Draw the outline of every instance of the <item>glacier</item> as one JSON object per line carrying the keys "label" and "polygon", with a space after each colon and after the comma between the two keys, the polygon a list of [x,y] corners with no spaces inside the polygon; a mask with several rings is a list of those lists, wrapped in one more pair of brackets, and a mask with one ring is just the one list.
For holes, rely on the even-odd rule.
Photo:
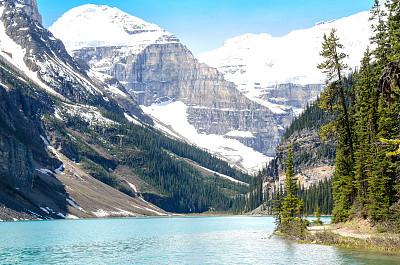
{"label": "glacier", "polygon": [[197,59],[204,63],[216,68],[223,73],[226,79],[235,83],[241,92],[251,99],[263,104],[272,104],[268,99],[262,99],[263,95],[280,84],[291,83],[302,86],[309,84],[325,84],[325,74],[316,67],[323,59],[319,54],[322,49],[323,34],[329,34],[333,28],[337,29],[337,35],[344,46],[343,52],[350,55],[343,61],[349,66],[349,70],[354,70],[360,63],[366,49],[370,45],[369,38],[373,35],[371,27],[373,21],[369,21],[370,15],[369,10],[351,16],[327,22],[318,22],[312,28],[295,30],[282,37],[274,37],[269,34],[247,34],[226,40],[220,48],[197,55]]}

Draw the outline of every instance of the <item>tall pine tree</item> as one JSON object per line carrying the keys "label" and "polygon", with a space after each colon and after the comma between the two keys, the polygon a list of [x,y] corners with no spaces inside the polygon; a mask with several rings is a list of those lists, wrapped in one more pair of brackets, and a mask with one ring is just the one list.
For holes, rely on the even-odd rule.
{"label": "tall pine tree", "polygon": [[280,232],[291,235],[301,235],[304,231],[304,226],[302,218],[303,208],[304,208],[303,204],[299,199],[297,195],[298,187],[293,165],[293,161],[292,148],[289,144],[288,156],[285,164],[286,166],[285,192],[285,194],[282,203],[282,207],[280,213],[281,219],[281,223]]}
{"label": "tall pine tree", "polygon": [[374,169],[376,160],[375,155],[377,151],[375,143],[376,142],[377,126],[377,104],[379,96],[374,86],[374,78],[371,61],[371,54],[368,48],[364,55],[361,64],[360,72],[357,76],[357,83],[355,87],[356,96],[356,100],[353,107],[356,121],[355,126],[356,141],[355,162],[355,179],[357,191],[355,210],[363,217],[367,217],[367,204],[369,200],[369,180]]}
{"label": "tall pine tree", "polygon": [[333,221],[344,221],[348,219],[350,215],[349,211],[355,199],[354,170],[354,153],[352,125],[352,120],[349,115],[349,111],[348,107],[349,101],[352,97],[351,85],[345,82],[343,71],[348,67],[343,63],[343,59],[346,58],[346,54],[342,53],[343,46],[336,35],[336,30],[333,28],[329,36],[325,34],[320,55],[324,57],[325,61],[318,65],[318,68],[323,70],[327,77],[327,89],[322,93],[319,104],[320,107],[325,110],[332,110],[338,112],[338,118],[329,124],[321,128],[321,136],[323,140],[329,135],[335,134],[338,135],[338,147],[335,162],[336,167],[333,176],[334,182],[333,186],[335,203],[335,207],[333,213]]}

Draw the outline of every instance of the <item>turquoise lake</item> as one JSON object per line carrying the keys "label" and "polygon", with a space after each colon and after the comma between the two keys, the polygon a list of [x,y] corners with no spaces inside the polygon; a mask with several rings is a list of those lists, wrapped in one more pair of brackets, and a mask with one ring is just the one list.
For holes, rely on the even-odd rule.
{"label": "turquoise lake", "polygon": [[400,256],[385,255],[312,244],[299,244],[287,241],[275,236],[270,237],[274,227],[274,219],[270,217],[184,217],[162,218],[130,218],[30,221],[12,222],[0,222],[0,264],[400,264]]}

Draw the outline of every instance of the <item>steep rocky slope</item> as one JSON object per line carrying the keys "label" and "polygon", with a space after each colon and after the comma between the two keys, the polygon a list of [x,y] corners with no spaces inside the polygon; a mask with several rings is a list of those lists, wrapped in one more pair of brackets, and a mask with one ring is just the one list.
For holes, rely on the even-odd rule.
{"label": "steep rocky slope", "polygon": [[[225,163],[198,149],[163,136],[145,123],[152,124],[152,120],[146,116],[121,84],[114,78],[90,71],[85,63],[77,61],[68,55],[62,42],[41,26],[33,1],[8,0],[0,2],[0,220],[124,216],[166,215],[165,210],[176,211],[203,211],[211,207],[224,207],[229,208],[231,197],[242,192],[231,180],[223,180],[223,174],[245,180],[249,177],[231,168]],[[222,172],[206,177],[184,160],[191,159],[203,167],[217,165],[213,170]],[[203,193],[208,195],[204,200]],[[150,201],[162,207],[155,206]]]}
{"label": "steep rocky slope", "polygon": [[272,190],[275,185],[284,185],[285,175],[285,164],[289,145],[292,145],[293,160],[296,176],[298,178],[300,186],[307,188],[311,185],[317,183],[321,180],[328,179],[331,177],[334,170],[334,161],[336,150],[336,141],[333,139],[322,141],[319,135],[319,128],[333,120],[333,114],[325,112],[319,108],[316,102],[306,107],[305,111],[297,118],[293,122],[286,132],[283,138],[277,147],[276,152],[276,156],[263,171],[265,186]]}
{"label": "steep rocky slope", "polygon": [[[58,134],[54,124],[47,118],[53,116],[54,110],[54,102],[47,94],[2,63],[0,67],[0,92],[1,96],[0,105],[0,207],[0,220],[10,220],[54,218],[98,217],[113,216],[135,216],[167,214],[162,210],[138,198],[131,197],[103,183],[91,176],[69,158],[77,155],[66,143],[66,139]],[[135,180],[124,177],[134,184]],[[131,172],[130,177],[135,176]]]}
{"label": "steep rocky slope", "polygon": [[[114,77],[126,87],[128,91],[139,104],[147,107],[154,106],[165,111],[175,109],[166,106],[180,101],[186,107],[182,108],[187,114],[187,122],[196,129],[196,134],[186,134],[177,125],[166,120],[150,108],[143,108],[146,112],[151,114],[162,124],[173,128],[173,135],[181,134],[182,138],[223,156],[233,163],[252,172],[257,171],[268,159],[256,153],[252,157],[257,159],[256,165],[248,166],[248,157],[241,155],[236,146],[238,141],[243,144],[240,148],[249,147],[268,156],[273,156],[275,147],[284,131],[284,127],[289,125],[293,115],[291,108],[284,108],[274,113],[267,108],[244,97],[232,82],[227,82],[217,70],[199,62],[192,54],[173,34],[166,32],[154,24],[147,23],[140,19],[129,15],[117,9],[104,6],[86,5],[73,9],[62,16],[50,29],[57,37],[63,40],[67,48],[72,55],[88,64],[92,70]],[[222,146],[217,142],[214,147],[205,146],[197,140],[198,134],[216,135],[231,141],[227,144]],[[171,116],[180,114],[173,112]]]}
{"label": "steep rocky slope", "polygon": [[[97,105],[102,101],[105,94],[111,94],[107,88],[120,85],[115,80],[109,84],[103,82],[95,84],[95,81],[90,78],[87,73],[87,65],[79,63],[72,58],[65,49],[64,44],[53,36],[48,30],[43,28],[37,19],[41,16],[33,6],[36,5],[36,1],[27,1],[28,5],[23,1],[3,1],[0,12],[1,14],[0,35],[2,40],[0,54],[4,60],[16,70],[30,79],[46,91],[57,97],[85,104]],[[134,101],[135,100],[128,100],[125,105],[135,115],[141,118],[145,121],[151,123],[150,119],[146,117]],[[30,13],[25,13],[26,8]],[[128,98],[129,94],[124,96]]]}
{"label": "steep rocky slope", "polygon": [[[164,211],[138,198],[133,198],[118,191],[95,179],[73,164],[70,158],[76,154],[67,147],[65,137],[57,136],[55,126],[46,117],[61,114],[55,109],[64,104],[76,104],[72,102],[95,104],[101,102],[105,108],[114,109],[118,113],[124,110],[106,98],[106,93],[100,90],[108,86],[106,84],[98,85],[87,76],[85,71],[66,52],[62,43],[40,25],[41,20],[35,1],[1,1],[0,6],[1,19],[0,86],[0,161],[0,199],[1,206],[0,220],[48,218],[96,217],[99,210],[102,216],[137,216],[144,215],[165,214]],[[87,185],[79,190],[75,188],[78,184],[75,179],[78,174]],[[130,103],[133,111],[135,103],[132,98]],[[92,199],[96,194],[102,199]],[[94,186],[97,190],[90,189],[90,185]]]}

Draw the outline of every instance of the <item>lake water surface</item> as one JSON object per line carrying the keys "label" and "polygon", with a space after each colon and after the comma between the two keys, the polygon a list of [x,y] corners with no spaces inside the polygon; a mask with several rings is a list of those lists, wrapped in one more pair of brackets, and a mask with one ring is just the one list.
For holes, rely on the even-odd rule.
{"label": "lake water surface", "polygon": [[274,227],[274,219],[270,217],[184,217],[162,218],[131,218],[64,220],[11,222],[0,222],[0,264],[400,264],[400,256],[394,256],[350,250],[346,250],[328,246],[301,244],[286,241],[278,237],[270,237]]}

